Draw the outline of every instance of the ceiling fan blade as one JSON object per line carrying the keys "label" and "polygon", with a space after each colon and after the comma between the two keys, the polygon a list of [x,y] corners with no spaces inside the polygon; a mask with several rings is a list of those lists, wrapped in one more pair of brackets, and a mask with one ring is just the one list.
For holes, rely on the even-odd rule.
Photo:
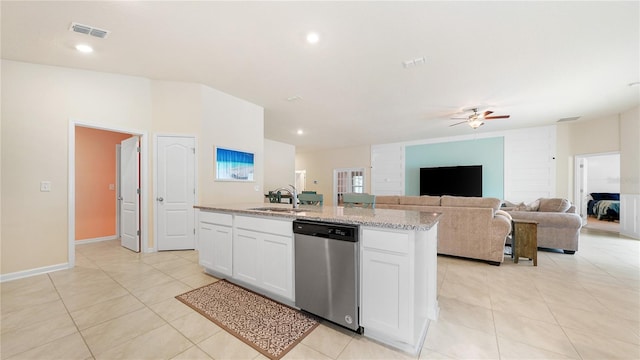
{"label": "ceiling fan blade", "polygon": [[467,119],[469,118],[469,114],[456,114],[449,119]]}
{"label": "ceiling fan blade", "polygon": [[493,111],[486,111],[481,115],[486,118],[486,116],[487,116],[493,113]]}
{"label": "ceiling fan blade", "polygon": [[465,120],[466,121],[459,122],[448,126],[450,127],[462,124],[469,122]]}
{"label": "ceiling fan blade", "polygon": [[508,118],[511,116],[509,115],[503,115],[499,116],[493,116],[485,117],[483,118],[487,120],[498,119],[503,119]]}

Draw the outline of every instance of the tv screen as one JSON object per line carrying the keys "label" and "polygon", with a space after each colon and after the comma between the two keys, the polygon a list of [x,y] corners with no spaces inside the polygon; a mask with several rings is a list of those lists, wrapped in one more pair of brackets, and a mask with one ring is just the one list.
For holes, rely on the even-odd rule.
{"label": "tv screen", "polygon": [[420,195],[427,195],[440,196],[445,195],[475,197],[482,197],[482,165],[474,165],[472,166],[458,166],[442,167],[420,168]]}

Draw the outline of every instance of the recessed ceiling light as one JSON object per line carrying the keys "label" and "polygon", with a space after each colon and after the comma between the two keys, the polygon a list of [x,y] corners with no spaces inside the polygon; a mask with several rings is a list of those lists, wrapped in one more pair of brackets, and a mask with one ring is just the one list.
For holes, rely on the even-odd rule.
{"label": "recessed ceiling light", "polygon": [[302,97],[295,95],[293,96],[287,97],[286,100],[290,102],[299,101],[297,100],[302,100]]}
{"label": "recessed ceiling light", "polygon": [[631,87],[637,86],[640,86],[640,81],[635,81],[637,82],[632,82],[627,85]]}
{"label": "recessed ceiling light", "polygon": [[298,129],[297,132],[298,135],[303,135],[304,133],[305,132],[301,129]]}
{"label": "recessed ceiling light", "polygon": [[308,33],[306,39],[308,43],[313,44],[317,43],[319,40],[319,34],[314,32],[310,32],[312,33]]}
{"label": "recessed ceiling light", "polygon": [[89,53],[93,52],[93,48],[91,46],[84,44],[79,44],[75,46],[76,50],[77,50],[83,53]]}
{"label": "recessed ceiling light", "polygon": [[402,62],[402,64],[405,69],[423,65],[426,63],[426,57],[421,57],[417,58],[408,60]]}

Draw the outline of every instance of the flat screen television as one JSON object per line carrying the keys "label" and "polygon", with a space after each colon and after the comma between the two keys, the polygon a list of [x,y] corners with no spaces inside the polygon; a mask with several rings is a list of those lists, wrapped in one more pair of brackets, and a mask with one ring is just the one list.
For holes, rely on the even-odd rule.
{"label": "flat screen television", "polygon": [[445,195],[475,197],[482,197],[482,165],[473,165],[471,166],[458,166],[440,167],[420,168],[420,195],[427,195],[440,196]]}

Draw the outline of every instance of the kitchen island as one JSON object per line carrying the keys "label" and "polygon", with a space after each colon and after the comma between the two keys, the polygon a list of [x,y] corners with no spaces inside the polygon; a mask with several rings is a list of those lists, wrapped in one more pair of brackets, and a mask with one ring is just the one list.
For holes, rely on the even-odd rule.
{"label": "kitchen island", "polygon": [[366,336],[412,354],[417,354],[421,349],[430,321],[438,319],[437,289],[437,224],[441,214],[435,213],[399,210],[304,206],[292,210],[291,205],[258,203],[256,204],[198,205],[198,240],[201,264],[207,273],[236,283],[291,306],[295,306],[295,267],[293,221],[299,219],[323,222],[355,225],[359,225],[359,283],[360,323]]}

